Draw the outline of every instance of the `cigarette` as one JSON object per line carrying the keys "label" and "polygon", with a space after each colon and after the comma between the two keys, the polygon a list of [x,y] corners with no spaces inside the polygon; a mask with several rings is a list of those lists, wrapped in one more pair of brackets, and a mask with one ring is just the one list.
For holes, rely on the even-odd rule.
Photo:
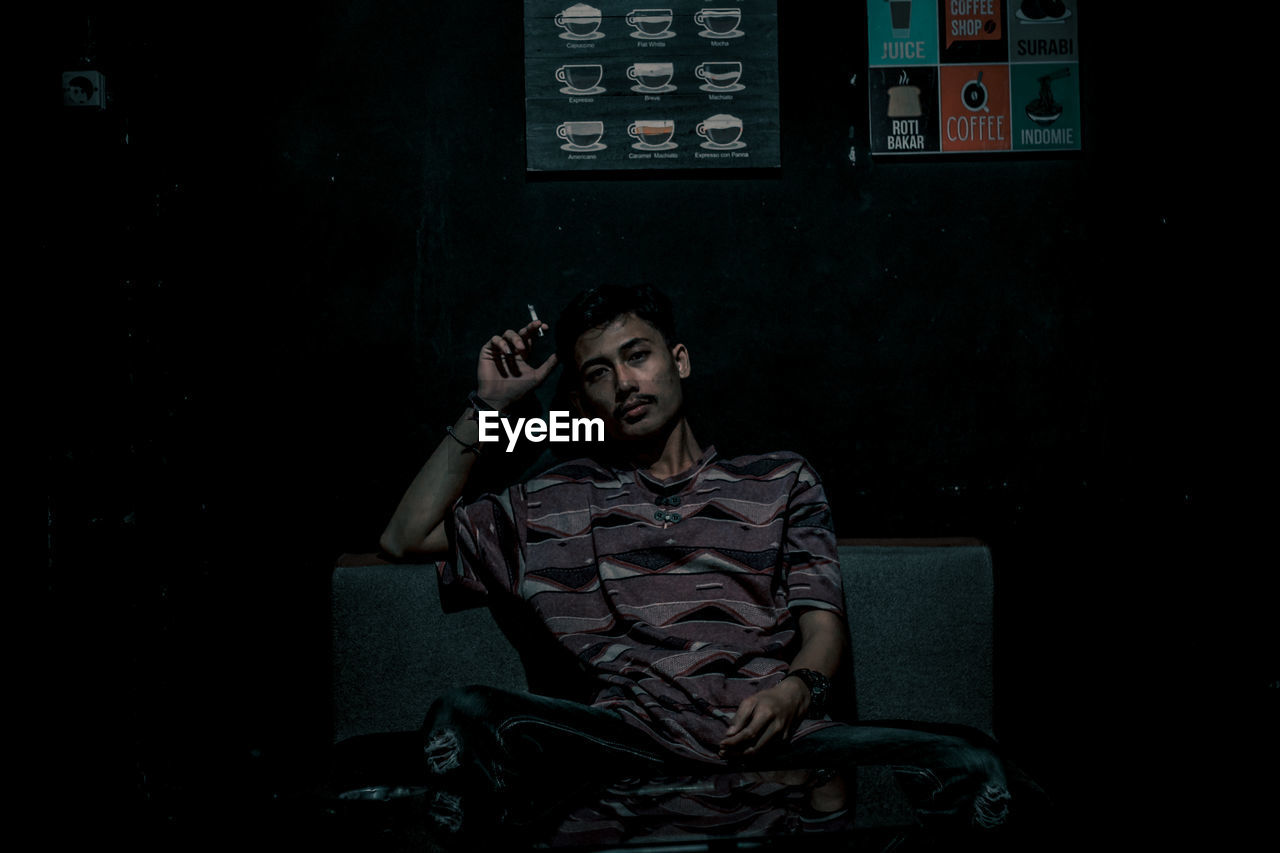
{"label": "cigarette", "polygon": [[[535,323],[540,323],[537,313],[532,304],[528,304],[528,307],[531,319]],[[544,332],[540,324],[538,327],[538,334],[540,337],[544,336]]]}

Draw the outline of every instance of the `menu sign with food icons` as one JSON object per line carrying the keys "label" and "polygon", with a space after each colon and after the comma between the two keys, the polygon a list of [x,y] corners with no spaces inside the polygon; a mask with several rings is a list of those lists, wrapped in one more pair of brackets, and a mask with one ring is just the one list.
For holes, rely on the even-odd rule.
{"label": "menu sign with food icons", "polygon": [[875,155],[992,152],[1070,151],[1082,148],[1077,26],[1078,0],[867,0],[869,55],[871,153]]}
{"label": "menu sign with food icons", "polygon": [[658,8],[601,0],[573,3],[562,0],[525,0],[526,153],[529,171],[779,167],[781,153],[778,90],[777,1],[739,0],[733,6],[685,1]]}

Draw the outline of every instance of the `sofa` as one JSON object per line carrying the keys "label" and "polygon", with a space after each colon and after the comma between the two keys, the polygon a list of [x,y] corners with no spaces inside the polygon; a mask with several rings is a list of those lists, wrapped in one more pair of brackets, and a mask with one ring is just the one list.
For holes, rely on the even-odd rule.
{"label": "sofa", "polygon": [[[555,695],[571,695],[572,677],[558,651],[517,606],[505,611],[477,608],[448,613],[442,611],[434,565],[394,563],[366,554],[342,556],[332,572],[332,733],[339,786],[401,784],[418,769],[413,765],[421,751],[411,746],[433,698],[454,687],[476,684]],[[842,540],[838,543],[848,617],[848,672],[835,705],[837,715],[849,719],[903,720],[969,726],[993,736],[993,570],[990,549],[974,539],[893,540]],[[874,824],[911,823],[910,811],[884,780],[859,777],[860,797],[878,801],[861,807],[860,822]]]}

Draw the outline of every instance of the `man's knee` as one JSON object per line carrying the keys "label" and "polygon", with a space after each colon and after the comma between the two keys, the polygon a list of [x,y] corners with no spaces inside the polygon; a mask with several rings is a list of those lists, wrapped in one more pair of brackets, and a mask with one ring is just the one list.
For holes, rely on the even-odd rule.
{"label": "man's knee", "polygon": [[426,732],[445,721],[464,725],[490,719],[498,702],[501,691],[484,685],[470,685],[450,690],[438,697],[430,707],[423,727]]}
{"label": "man's knee", "polygon": [[485,686],[476,685],[453,689],[437,698],[432,704],[422,727],[424,757],[428,770],[434,775],[444,775],[462,766],[476,749],[478,737],[491,730],[493,723],[491,717],[499,691]]}

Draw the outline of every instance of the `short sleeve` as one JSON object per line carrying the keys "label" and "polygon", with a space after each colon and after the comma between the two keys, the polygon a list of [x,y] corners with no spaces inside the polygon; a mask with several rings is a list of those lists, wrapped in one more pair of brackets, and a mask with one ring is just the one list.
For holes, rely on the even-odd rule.
{"label": "short sleeve", "polygon": [[468,504],[459,498],[445,520],[449,544],[449,556],[437,563],[442,605],[447,610],[456,610],[481,604],[488,595],[512,594],[517,587],[524,563],[523,528],[525,501],[522,486],[514,486],[504,492],[484,495]]}
{"label": "short sleeve", "polygon": [[803,461],[790,493],[787,510],[784,552],[786,571],[787,606],[794,613],[812,609],[832,611],[843,617],[845,613],[843,585],[831,512],[820,480],[811,466]]}

